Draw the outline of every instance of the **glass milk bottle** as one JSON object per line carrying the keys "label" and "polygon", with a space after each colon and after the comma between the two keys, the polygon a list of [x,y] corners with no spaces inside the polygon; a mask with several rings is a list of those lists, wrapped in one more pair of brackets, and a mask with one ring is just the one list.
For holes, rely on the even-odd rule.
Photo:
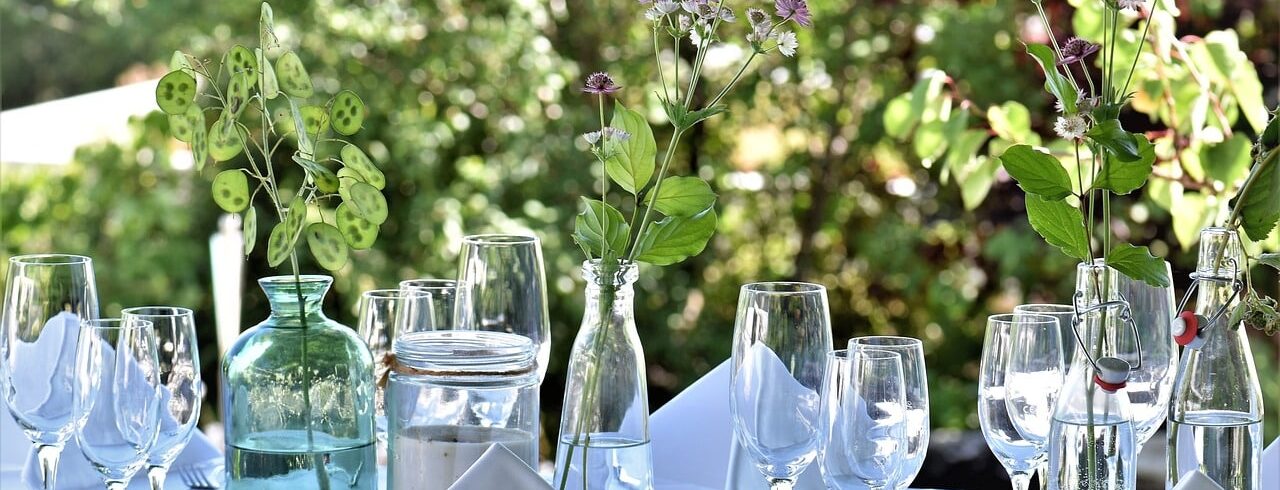
{"label": "glass milk bottle", "polygon": [[1063,339],[1076,345],[1066,383],[1059,397],[1049,435],[1047,487],[1054,490],[1122,490],[1136,488],[1136,443],[1127,394],[1123,392],[1132,364],[1139,361],[1137,353],[1118,353],[1115,348],[1118,336],[1135,334],[1128,306],[1118,294],[1117,271],[1106,266],[1100,261],[1079,264],[1074,304],[1076,311],[1071,339]]}
{"label": "glass milk bottle", "polygon": [[1207,228],[1201,231],[1199,255],[1193,286],[1198,292],[1194,313],[1185,311],[1174,321],[1173,332],[1178,343],[1185,346],[1175,383],[1168,418],[1168,450],[1166,487],[1171,488],[1198,471],[1224,489],[1249,490],[1259,488],[1259,469],[1262,446],[1263,405],[1259,382],[1245,330],[1238,321],[1230,321],[1243,286],[1241,279],[1242,252],[1236,232],[1222,228]]}
{"label": "glass milk bottle", "polygon": [[530,339],[515,334],[475,331],[428,331],[403,334],[393,344],[394,358],[385,391],[385,407],[388,424],[388,489],[446,490],[494,444],[500,444],[533,468],[538,468],[539,403],[535,347]]}

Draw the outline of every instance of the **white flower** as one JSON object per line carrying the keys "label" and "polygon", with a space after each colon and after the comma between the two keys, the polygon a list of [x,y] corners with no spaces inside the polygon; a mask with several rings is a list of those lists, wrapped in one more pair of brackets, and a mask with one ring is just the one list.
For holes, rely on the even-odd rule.
{"label": "white flower", "polygon": [[1116,3],[1120,10],[1127,9],[1135,11],[1140,11],[1144,3],[1144,0],[1116,0]]}
{"label": "white flower", "polygon": [[798,47],[798,41],[794,32],[788,31],[782,31],[777,36],[777,45],[780,52],[785,56],[790,57],[794,56]]}
{"label": "white flower", "polygon": [[748,41],[754,44],[762,43],[772,37],[772,26],[767,22],[766,22],[753,25],[752,32],[748,33],[746,37]]}
{"label": "white flower", "polygon": [[732,10],[727,7],[721,7],[719,12],[719,17],[723,22],[732,23],[736,21],[736,17]]}
{"label": "white flower", "polygon": [[601,131],[592,131],[583,134],[582,137],[589,145],[594,146],[598,143],[602,135]]}
{"label": "white flower", "polygon": [[607,127],[602,130],[606,138],[619,142],[625,141],[630,138],[630,133],[624,130],[612,127]]}
{"label": "white flower", "polygon": [[671,0],[660,0],[656,2],[654,8],[656,9],[664,15],[672,13],[681,8],[678,2]]}
{"label": "white flower", "polygon": [[1059,116],[1056,121],[1054,127],[1055,132],[1061,137],[1068,140],[1078,140],[1083,139],[1088,129],[1088,121],[1081,115],[1075,114],[1064,116]]}
{"label": "white flower", "polygon": [[694,22],[694,25],[689,34],[690,39],[694,46],[701,46],[705,37],[711,32],[711,26],[704,20],[700,19]]}
{"label": "white flower", "polygon": [[656,7],[652,7],[644,11],[644,15],[647,20],[652,21],[658,21],[663,15],[660,10]]}
{"label": "white flower", "polygon": [[684,35],[690,32],[692,24],[692,19],[688,16],[681,13],[678,17],[677,27],[681,35]]}

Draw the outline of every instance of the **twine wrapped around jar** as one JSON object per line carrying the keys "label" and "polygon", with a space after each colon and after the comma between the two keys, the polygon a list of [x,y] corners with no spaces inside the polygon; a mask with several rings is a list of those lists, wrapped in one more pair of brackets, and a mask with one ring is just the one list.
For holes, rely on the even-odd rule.
{"label": "twine wrapped around jar", "polygon": [[424,369],[397,362],[394,352],[387,352],[383,354],[382,359],[375,371],[375,378],[378,388],[385,388],[391,372],[412,376],[458,377],[477,376],[516,376],[526,374],[534,371],[534,366],[526,366],[509,369],[498,369],[481,371],[471,370]]}

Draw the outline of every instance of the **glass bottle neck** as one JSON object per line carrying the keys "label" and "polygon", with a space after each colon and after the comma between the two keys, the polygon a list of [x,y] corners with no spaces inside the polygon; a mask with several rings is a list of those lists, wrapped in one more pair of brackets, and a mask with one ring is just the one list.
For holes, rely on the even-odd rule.
{"label": "glass bottle neck", "polygon": [[323,300],[333,280],[327,276],[304,275],[297,278],[293,276],[274,276],[261,279],[259,282],[267,297],[271,308],[271,317],[276,327],[292,327],[315,326],[327,320],[322,311]]}
{"label": "glass bottle neck", "polygon": [[607,316],[608,323],[628,325],[634,329],[633,299],[634,293],[633,285],[639,275],[635,263],[620,262],[604,267],[598,259],[583,264],[583,277],[587,280],[586,297],[586,309],[584,313],[584,326],[604,325]]}

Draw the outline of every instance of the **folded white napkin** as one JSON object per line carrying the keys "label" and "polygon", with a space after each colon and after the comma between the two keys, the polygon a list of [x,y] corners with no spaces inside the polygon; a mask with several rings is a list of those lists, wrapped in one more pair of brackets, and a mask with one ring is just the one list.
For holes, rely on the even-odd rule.
{"label": "folded white napkin", "polygon": [[30,442],[10,414],[5,398],[0,395],[0,473],[12,471],[18,471],[24,466]]}
{"label": "folded white napkin", "polygon": [[[767,490],[767,484],[747,454],[739,446],[733,432],[729,400],[731,361],[725,361],[674,398],[653,414],[650,421],[650,429],[656,487],[660,490],[678,490],[700,488],[758,490]],[[815,465],[804,472],[795,488],[802,490],[820,490],[825,489]]]}
{"label": "folded white napkin", "polygon": [[[74,439],[66,444],[60,460],[57,476],[57,485],[59,489],[100,489],[103,485],[101,474],[90,466],[89,462],[82,455]],[[171,468],[177,468],[193,466],[208,466],[217,462],[223,456],[220,448],[215,447],[201,431],[195,430],[190,441],[171,466]],[[40,479],[36,455],[32,448],[22,472],[22,478],[29,488],[40,488]],[[135,475],[134,482],[146,479],[145,468]]]}
{"label": "folded white napkin", "polygon": [[1181,475],[1178,485],[1172,490],[1223,490],[1223,488],[1203,473],[1199,471],[1193,470]]}
{"label": "folded white napkin", "polygon": [[1280,438],[1276,438],[1263,452],[1260,470],[1260,488],[1280,488]]}
{"label": "folded white napkin", "polygon": [[535,471],[508,449],[500,444],[492,444],[471,467],[458,478],[448,490],[490,490],[494,489],[515,490],[551,490],[550,485]]}

